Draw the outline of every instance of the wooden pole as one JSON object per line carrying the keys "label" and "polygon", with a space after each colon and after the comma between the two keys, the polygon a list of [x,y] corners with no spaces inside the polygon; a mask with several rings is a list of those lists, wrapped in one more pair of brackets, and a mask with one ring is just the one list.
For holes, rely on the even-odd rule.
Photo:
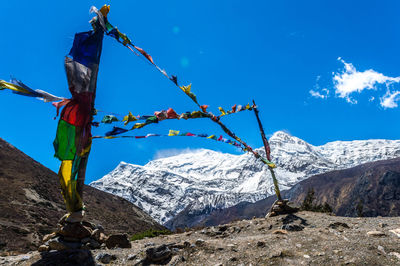
{"label": "wooden pole", "polygon": [[[264,130],[258,114],[259,112],[257,108],[254,99],[253,101],[254,107],[253,107],[258,123],[260,130],[261,137],[263,142],[266,154],[267,159],[270,161],[271,161],[270,152],[270,147],[268,142],[265,136]],[[279,187],[278,182],[275,175],[274,171],[272,167],[268,166],[270,172],[273,180],[275,192],[277,197],[279,201],[282,201],[282,197],[281,196]]]}

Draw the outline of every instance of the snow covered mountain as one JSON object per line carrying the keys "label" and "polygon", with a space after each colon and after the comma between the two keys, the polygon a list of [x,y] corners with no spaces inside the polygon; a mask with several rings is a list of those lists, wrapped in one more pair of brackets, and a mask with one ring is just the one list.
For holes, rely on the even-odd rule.
{"label": "snow covered mountain", "polygon": [[[123,197],[137,205],[147,212],[160,223],[165,223],[189,205],[194,212],[219,208],[226,208],[243,201],[254,202],[273,194],[273,186],[270,174],[266,166],[249,154],[239,155],[226,154],[209,150],[203,149],[193,153],[187,153],[165,158],[154,160],[142,166],[122,162],[111,172],[100,179],[89,184],[101,190]],[[298,182],[311,176],[333,170],[349,168],[363,163],[400,157],[400,140],[335,141],[319,146],[314,146],[298,138],[278,130],[270,139],[270,143],[273,161],[277,164],[276,175],[279,181],[281,190],[289,189]],[[259,148],[258,153],[264,154],[263,149]]]}

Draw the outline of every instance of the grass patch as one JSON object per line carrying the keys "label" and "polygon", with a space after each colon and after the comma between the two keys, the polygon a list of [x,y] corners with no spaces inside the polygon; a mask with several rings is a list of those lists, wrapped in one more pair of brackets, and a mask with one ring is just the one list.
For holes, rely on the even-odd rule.
{"label": "grass patch", "polygon": [[147,238],[151,238],[156,237],[160,235],[169,235],[173,233],[171,231],[166,229],[167,230],[159,230],[149,229],[149,230],[139,233],[136,234],[132,236],[130,240],[132,241],[139,240],[143,239],[147,237]]}

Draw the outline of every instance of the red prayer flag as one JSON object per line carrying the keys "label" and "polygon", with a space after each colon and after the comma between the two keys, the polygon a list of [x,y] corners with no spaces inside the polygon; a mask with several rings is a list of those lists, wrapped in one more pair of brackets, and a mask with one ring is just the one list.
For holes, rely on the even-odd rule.
{"label": "red prayer flag", "polygon": [[171,108],[170,107],[167,111],[167,119],[174,119],[178,118],[178,116],[176,112]]}
{"label": "red prayer flag", "polygon": [[133,47],[136,49],[144,56],[153,64],[154,64],[152,57],[145,51],[141,48],[136,46]]}
{"label": "red prayer flag", "polygon": [[201,105],[200,108],[201,108],[203,112],[207,112],[206,109],[210,106],[206,105]]}

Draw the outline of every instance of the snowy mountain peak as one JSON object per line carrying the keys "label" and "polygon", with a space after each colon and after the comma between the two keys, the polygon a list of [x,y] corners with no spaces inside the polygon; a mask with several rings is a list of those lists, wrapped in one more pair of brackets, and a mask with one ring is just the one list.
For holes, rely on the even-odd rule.
{"label": "snowy mountain peak", "polygon": [[[265,166],[249,154],[237,155],[228,154],[204,149],[200,149],[192,152],[154,160],[142,166],[122,162],[111,172],[97,181],[91,183],[90,185],[102,190],[121,196],[134,203],[146,211],[160,223],[164,223],[188,206],[194,211],[203,209],[222,208],[229,207],[243,201],[253,202],[264,198],[273,193],[273,186],[269,171]],[[314,146],[294,136],[282,131],[277,131],[270,137],[271,154],[273,161],[277,164],[276,175],[279,181],[281,190],[288,189],[300,181],[313,175],[333,170],[348,168],[364,163],[379,160],[394,158],[400,156],[400,140],[335,141],[319,146]],[[264,154],[264,148],[258,148],[259,153]]]}

